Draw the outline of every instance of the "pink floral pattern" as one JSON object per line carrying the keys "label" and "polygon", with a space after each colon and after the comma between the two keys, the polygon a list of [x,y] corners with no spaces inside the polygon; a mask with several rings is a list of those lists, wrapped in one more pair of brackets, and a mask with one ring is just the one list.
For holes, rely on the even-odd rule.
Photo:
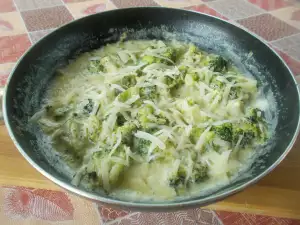
{"label": "pink floral pattern", "polygon": [[87,8],[83,11],[85,14],[92,14],[104,11],[106,8],[106,4],[95,4],[97,5],[93,5]]}
{"label": "pink floral pattern", "polygon": [[13,188],[5,188],[4,207],[4,211],[6,215],[12,218],[17,219],[23,219],[31,217],[38,219],[52,221],[58,221],[73,220],[73,213],[74,209],[66,193],[54,191],[35,189],[24,188],[18,187]]}
{"label": "pink floral pattern", "polygon": [[118,218],[121,218],[128,215],[130,212],[131,211],[120,210],[107,207],[100,205],[99,204],[98,209],[100,214],[103,221],[105,222],[114,220]]}

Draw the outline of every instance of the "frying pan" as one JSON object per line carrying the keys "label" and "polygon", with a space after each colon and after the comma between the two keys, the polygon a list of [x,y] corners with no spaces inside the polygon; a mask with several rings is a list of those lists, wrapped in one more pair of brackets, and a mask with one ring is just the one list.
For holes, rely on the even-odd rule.
{"label": "frying pan", "polygon": [[[297,136],[299,129],[299,91],[295,80],[291,72],[281,58],[260,39],[244,30],[219,18],[184,10],[163,8],[128,8],[104,12],[86,17],[70,23],[49,34],[28,50],[26,54],[20,59],[8,80],[3,99],[3,109],[4,119],[11,138],[22,155],[26,158],[29,163],[45,176],[62,187],[74,193],[89,199],[113,206],[153,211],[170,210],[186,207],[201,206],[209,204],[233,194],[258,181],[280,163],[290,150]],[[266,96],[270,96],[269,103],[269,117],[272,118],[273,132],[272,136],[267,144],[256,150],[260,153],[245,173],[227,185],[207,194],[164,202],[136,201],[124,201],[110,197],[101,192],[95,192],[71,185],[71,179],[59,157],[53,153],[50,145],[42,138],[42,134],[38,127],[28,123],[28,119],[40,108],[46,88],[53,78],[55,71],[69,62],[81,53],[98,48],[108,43],[116,42],[125,31],[128,39],[160,39],[164,40],[173,39],[195,43],[200,49],[221,55],[226,58],[246,73],[252,74],[258,81],[262,91]]]}

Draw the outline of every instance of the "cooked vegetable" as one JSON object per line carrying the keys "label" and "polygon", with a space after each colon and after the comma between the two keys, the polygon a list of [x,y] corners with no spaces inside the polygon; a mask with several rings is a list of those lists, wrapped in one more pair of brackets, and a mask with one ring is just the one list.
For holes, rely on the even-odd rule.
{"label": "cooked vegetable", "polygon": [[85,53],[67,67],[59,70],[59,75],[48,91],[44,107],[32,117],[31,121],[38,123],[43,131],[52,139],[54,144],[68,150],[69,158],[75,157],[80,164],[72,182],[77,185],[86,180],[94,187],[101,187],[109,194],[120,193],[124,190],[152,198],[171,199],[186,193],[195,185],[203,185],[207,182],[214,181],[230,174],[237,174],[239,169],[230,164],[238,165],[238,152],[254,151],[255,147],[265,142],[268,137],[268,128],[264,118],[264,112],[254,107],[258,89],[256,80],[242,74],[227,60],[222,57],[204,52],[194,45],[175,41],[165,42],[156,40],[126,41],[122,39],[119,43],[111,44],[90,53]]}

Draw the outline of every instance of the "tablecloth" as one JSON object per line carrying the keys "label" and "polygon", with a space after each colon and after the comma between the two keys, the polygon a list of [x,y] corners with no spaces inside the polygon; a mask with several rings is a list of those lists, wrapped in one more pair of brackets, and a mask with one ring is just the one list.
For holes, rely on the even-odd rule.
{"label": "tablecloth", "polygon": [[[0,0],[0,86],[4,86],[8,75],[21,55],[33,44],[46,34],[64,24],[87,15],[117,8],[141,6],[159,6],[183,8],[216,16],[224,19],[260,36],[281,55],[293,72],[295,76],[300,75],[300,1],[295,0],[190,0]],[[200,208],[170,213],[146,213],[116,210],[88,201],[74,195],[60,191],[54,191],[28,188],[24,187],[0,187],[0,224],[7,225],[13,224],[32,225],[40,225],[53,224],[62,225],[125,224],[136,224],[155,225],[159,224],[170,225],[184,224],[243,225],[257,224],[262,225],[272,224],[289,225],[300,225],[300,221],[295,220],[248,214],[205,210]]]}

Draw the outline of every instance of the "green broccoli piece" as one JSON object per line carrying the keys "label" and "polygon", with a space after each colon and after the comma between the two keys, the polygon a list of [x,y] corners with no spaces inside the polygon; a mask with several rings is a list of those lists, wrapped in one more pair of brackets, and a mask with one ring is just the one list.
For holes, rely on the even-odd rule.
{"label": "green broccoli piece", "polygon": [[[177,54],[176,49],[171,48],[167,48],[167,50],[161,55],[164,57],[169,59],[174,62],[176,61]],[[169,63],[171,62],[167,62],[165,63]]]}
{"label": "green broccoli piece", "polygon": [[229,94],[229,98],[230,100],[237,99],[241,92],[242,91],[240,87],[232,87],[230,90]]}
{"label": "green broccoli piece", "polygon": [[126,144],[127,145],[131,146],[133,141],[132,138],[133,140],[133,134],[137,129],[136,125],[132,122],[130,121],[126,121],[128,122],[125,122],[123,126],[119,127],[118,128],[119,132],[120,131],[122,135],[122,143]]}
{"label": "green broccoli piece", "polygon": [[122,78],[119,84],[123,87],[127,89],[136,85],[136,79],[135,75],[131,75],[127,76],[124,76],[126,77]]}
{"label": "green broccoli piece", "polygon": [[[106,149],[101,149],[103,150],[93,153],[92,158],[92,164],[89,169],[88,174],[92,173],[93,177],[94,180],[107,191],[118,185],[121,181],[122,176],[121,176],[124,172],[127,166],[123,164],[115,162],[111,160],[109,154],[110,150]],[[109,175],[109,186],[111,187],[105,187],[103,181],[101,172],[102,164],[105,164],[108,169]],[[121,145],[113,155],[121,159],[126,160],[126,155],[124,145]]]}
{"label": "green broccoli piece", "polygon": [[192,53],[196,53],[198,49],[194,44],[190,44],[189,47],[188,52],[194,54]]}
{"label": "green broccoli piece", "polygon": [[252,108],[249,112],[249,116],[247,117],[249,121],[254,125],[252,126],[256,126],[257,128],[258,137],[257,137],[262,143],[266,141],[268,138],[268,133],[266,123],[265,119],[264,121],[263,111],[257,108]]}
{"label": "green broccoli piece", "polygon": [[163,125],[168,124],[168,120],[164,117],[161,115],[155,115],[154,113],[154,109],[153,107],[149,105],[144,105],[146,106],[142,107],[139,109],[137,118],[140,124],[143,129],[147,129],[149,128],[147,124],[150,123],[155,123],[161,125]]}
{"label": "green broccoli piece", "polygon": [[118,126],[123,126],[126,121],[127,121],[121,113],[117,113],[117,121],[116,121]]}
{"label": "green broccoli piece", "polygon": [[88,71],[92,73],[96,73],[103,72],[104,68],[102,64],[101,65],[100,60],[92,60],[88,66]]}
{"label": "green broccoli piece", "polygon": [[144,87],[140,88],[140,94],[141,98],[153,99],[157,99],[159,95],[158,91],[157,90],[156,86],[151,86],[149,87]]}
{"label": "green broccoli piece", "polygon": [[212,130],[222,139],[229,142],[232,142],[233,132],[233,128],[231,123],[224,123],[224,124],[212,127]]}
{"label": "green broccoli piece", "polygon": [[235,142],[236,144],[242,134],[243,137],[240,145],[242,147],[248,146],[252,144],[254,139],[258,137],[258,127],[256,124],[249,122],[245,122],[236,124],[233,127],[233,131],[232,135],[234,144]]}
{"label": "green broccoli piece", "polygon": [[179,170],[172,174],[172,175],[169,179],[169,185],[177,190],[180,188],[184,188],[185,186],[185,181],[187,173],[184,167],[180,164],[178,169]]}
{"label": "green broccoli piece", "polygon": [[139,89],[136,87],[131,87],[129,88],[125,91],[121,93],[120,93],[118,97],[119,101],[124,102],[125,102],[131,98],[132,97],[136,95],[139,95]]}
{"label": "green broccoli piece", "polygon": [[223,88],[224,86],[224,84],[220,81],[215,78],[213,78],[210,84],[210,87],[214,89],[217,89],[218,90]]}
{"label": "green broccoli piece", "polygon": [[142,127],[146,127],[146,124],[150,122],[149,117],[148,119],[148,115],[150,115],[154,113],[154,108],[151,106],[147,104],[148,105],[144,105],[146,106],[140,108],[138,112],[137,118],[139,122]]}
{"label": "green broccoli piece", "polygon": [[199,76],[195,73],[187,73],[185,76],[185,84],[188,85],[194,85],[198,80],[199,82]]}
{"label": "green broccoli piece", "polygon": [[177,89],[179,87],[184,84],[185,76],[183,74],[179,74],[181,75],[178,75],[174,78],[170,78],[172,77],[167,76],[164,78],[164,82],[168,87],[168,88],[172,89],[173,88]]}
{"label": "green broccoli piece", "polygon": [[88,99],[88,104],[86,104],[83,108],[85,114],[89,114],[93,111],[94,105],[94,101],[93,103],[92,99]]}
{"label": "green broccoli piece", "polygon": [[248,118],[251,122],[256,123],[260,122],[264,122],[263,117],[263,113],[260,109],[256,108],[251,108],[249,112],[250,112]]}
{"label": "green broccoli piece", "polygon": [[198,183],[208,178],[208,166],[201,163],[194,163],[193,169],[192,172],[192,176],[186,181],[187,172],[185,168],[182,164],[180,165],[177,172],[173,174],[172,175],[169,179],[169,185],[174,188],[175,188],[176,192],[179,192],[184,190],[186,186],[187,185],[188,186],[193,183]]}
{"label": "green broccoli piece", "polygon": [[119,65],[115,64],[109,56],[105,56],[107,57],[103,57],[100,61],[100,65],[102,66],[104,72],[115,72],[117,70],[118,66]]}
{"label": "green broccoli piece", "polygon": [[151,142],[147,140],[139,138],[134,137],[133,140],[133,151],[141,155],[146,155],[148,152],[148,150],[151,144]]}
{"label": "green broccoli piece", "polygon": [[152,56],[147,55],[143,57],[142,60],[144,62],[148,64],[151,64],[155,62],[156,58],[153,56]]}
{"label": "green broccoli piece", "polygon": [[214,59],[210,61],[210,66],[209,64],[210,69],[211,69],[215,72],[227,72],[229,67],[229,62],[222,57],[220,56],[219,56]]}
{"label": "green broccoli piece", "polygon": [[208,178],[208,166],[201,163],[195,163],[192,173],[193,178],[196,183],[198,183],[202,181],[203,181]]}
{"label": "green broccoli piece", "polygon": [[193,144],[196,144],[201,135],[204,131],[204,129],[203,128],[193,127],[190,134],[190,139]]}

